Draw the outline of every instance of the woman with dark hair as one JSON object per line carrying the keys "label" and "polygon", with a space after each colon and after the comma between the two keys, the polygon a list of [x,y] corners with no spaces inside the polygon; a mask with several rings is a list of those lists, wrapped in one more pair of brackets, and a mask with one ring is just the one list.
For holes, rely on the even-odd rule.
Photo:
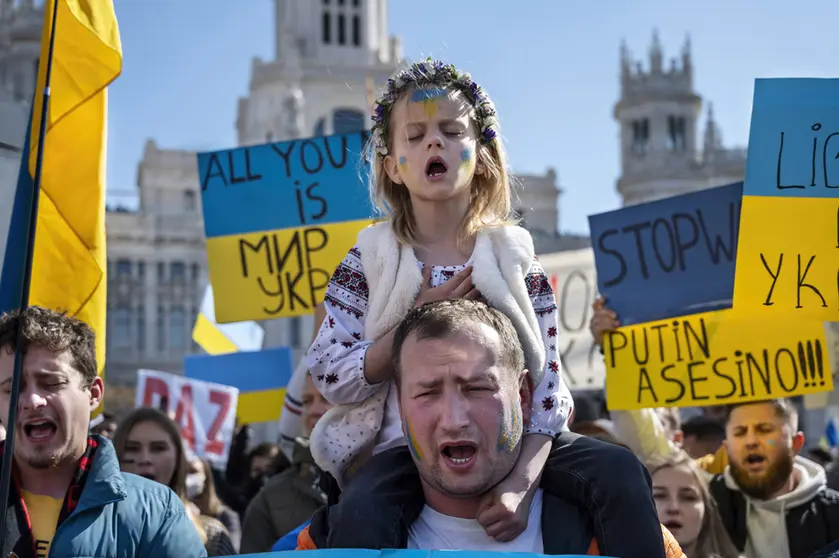
{"label": "woman with dark hair", "polygon": [[122,421],[114,435],[113,442],[122,471],[139,475],[168,486],[180,497],[204,544],[209,556],[225,556],[237,554],[226,528],[216,519],[201,515],[197,507],[188,501],[186,487],[187,463],[182,439],[178,427],[168,416],[154,408],[141,408],[135,410]]}

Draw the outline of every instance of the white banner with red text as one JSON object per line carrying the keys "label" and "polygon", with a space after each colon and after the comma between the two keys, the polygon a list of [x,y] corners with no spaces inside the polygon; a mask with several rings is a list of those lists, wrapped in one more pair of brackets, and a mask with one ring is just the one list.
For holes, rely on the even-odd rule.
{"label": "white banner with red text", "polygon": [[136,407],[153,407],[159,409],[172,418],[179,427],[187,453],[207,460],[215,466],[224,467],[227,461],[234,429],[238,395],[238,388],[189,378],[165,372],[139,369],[135,403]]}

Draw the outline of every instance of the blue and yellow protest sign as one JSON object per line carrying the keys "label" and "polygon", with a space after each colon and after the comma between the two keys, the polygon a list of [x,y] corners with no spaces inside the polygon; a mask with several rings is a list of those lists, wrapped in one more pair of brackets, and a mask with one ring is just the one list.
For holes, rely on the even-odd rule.
{"label": "blue and yellow protest sign", "polygon": [[258,351],[248,351],[217,355],[191,355],[184,358],[184,375],[189,378],[235,387],[239,390],[237,414],[240,423],[249,424],[278,420],[283,409],[287,388],[293,373],[292,350],[288,347],[279,347]]}
{"label": "blue and yellow protest sign", "polygon": [[755,88],[743,200],[734,292],[734,309],[768,316],[784,314],[795,318],[823,321],[839,321],[839,79],[757,79]]}
{"label": "blue and yellow protest sign", "polygon": [[787,316],[768,316],[758,319],[728,309],[622,327],[604,335],[604,353],[607,369],[606,384],[610,409],[623,410],[663,407],[707,406],[794,396],[833,390],[833,383],[825,327],[821,322],[809,321],[791,324]]}
{"label": "blue and yellow protest sign", "polygon": [[332,273],[354,243],[358,232],[369,224],[374,213],[367,189],[370,172],[361,155],[370,133],[364,131],[353,133],[267,144],[198,154],[198,165],[209,266],[210,281],[214,289],[216,322],[226,323],[312,314],[315,305],[321,302]]}
{"label": "blue and yellow protest sign", "polygon": [[618,314],[622,324],[627,325],[731,307],[743,183],[735,183],[590,216],[589,221],[597,272],[599,293],[606,297],[608,306]]}

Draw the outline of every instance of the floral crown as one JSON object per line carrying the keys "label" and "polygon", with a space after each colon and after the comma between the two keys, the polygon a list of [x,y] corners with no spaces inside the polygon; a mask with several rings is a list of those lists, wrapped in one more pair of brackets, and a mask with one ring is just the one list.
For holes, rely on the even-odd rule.
{"label": "floral crown", "polygon": [[393,104],[399,99],[409,86],[421,87],[428,85],[435,85],[454,88],[464,94],[474,108],[476,120],[479,126],[481,143],[488,143],[496,138],[498,124],[494,104],[480,86],[472,80],[470,75],[459,71],[452,65],[428,58],[425,62],[415,63],[389,78],[384,93],[374,102],[372,133],[376,151],[383,156],[388,155],[387,142],[387,124]]}

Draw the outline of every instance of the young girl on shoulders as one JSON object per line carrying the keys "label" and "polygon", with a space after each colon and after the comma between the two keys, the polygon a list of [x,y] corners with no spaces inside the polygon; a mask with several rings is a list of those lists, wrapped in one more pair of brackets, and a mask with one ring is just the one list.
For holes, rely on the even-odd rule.
{"label": "young girl on shoulders", "polygon": [[421,493],[419,477],[407,447],[392,381],[392,332],[411,307],[440,299],[478,296],[507,315],[516,327],[535,391],[532,423],[525,425],[521,455],[512,473],[491,492],[477,519],[489,535],[500,541],[512,540],[525,530],[531,501],[540,481],[551,483],[592,513],[598,544],[604,555],[664,557],[660,527],[643,466],[626,450],[575,436],[573,445],[563,442],[574,401],[562,378],[557,343],[557,309],[550,283],[535,256],[530,233],[516,225],[511,206],[511,188],[494,105],[482,88],[455,67],[431,60],[414,64],[390,78],[383,96],[375,103],[371,188],[377,203],[389,218],[360,232],[357,243],[334,272],[325,297],[326,316],[308,354],[308,364],[317,388],[337,407],[321,419],[310,438],[313,457],[344,486],[340,502],[329,510],[329,548],[398,548],[395,535],[407,501]]}

